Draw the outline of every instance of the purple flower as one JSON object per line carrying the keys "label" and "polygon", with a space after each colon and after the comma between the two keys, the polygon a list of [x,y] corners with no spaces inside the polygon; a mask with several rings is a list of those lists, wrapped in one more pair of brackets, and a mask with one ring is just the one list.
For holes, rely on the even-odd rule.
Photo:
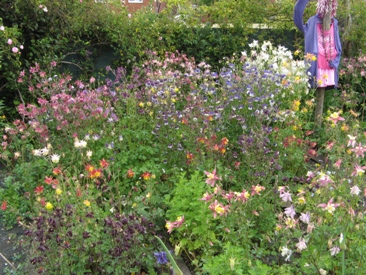
{"label": "purple flower", "polygon": [[168,261],[167,257],[166,252],[162,251],[164,252],[155,252],[153,253],[156,258],[158,264],[167,264],[168,262]]}
{"label": "purple flower", "polygon": [[294,205],[290,205],[292,206],[285,208],[285,212],[284,210],[285,215],[292,218],[293,219],[296,214],[294,207]]}

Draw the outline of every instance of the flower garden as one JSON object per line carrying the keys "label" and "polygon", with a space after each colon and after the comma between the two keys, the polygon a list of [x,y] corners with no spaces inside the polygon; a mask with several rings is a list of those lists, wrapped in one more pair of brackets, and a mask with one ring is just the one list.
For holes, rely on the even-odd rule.
{"label": "flower garden", "polygon": [[[152,52],[147,53],[148,58],[143,64],[133,67],[130,77],[122,67],[105,69],[114,76],[102,83],[92,77],[88,81],[74,80],[70,75],[57,73],[57,62],[51,62],[47,68],[35,63],[29,70],[19,72],[18,82],[27,83],[33,101],[19,103],[17,110],[20,118],[4,124],[1,158],[9,171],[0,190],[1,217],[10,226],[17,222],[25,227],[24,245],[29,252],[26,263],[40,274],[180,274],[172,258],[181,257],[194,274],[363,274],[365,266],[366,193],[365,174],[366,133],[364,129],[363,107],[365,95],[354,89],[362,87],[366,57],[345,60],[341,72],[341,89],[327,91],[323,124],[319,129],[314,123],[314,91],[308,87],[307,65],[314,57],[305,55],[305,62],[298,52],[293,53],[284,47],[253,40],[249,45],[250,51],[222,59],[223,67],[220,71],[213,71],[209,63],[199,62],[179,52],[168,53],[162,58]],[[173,248],[169,253],[156,236]]]}

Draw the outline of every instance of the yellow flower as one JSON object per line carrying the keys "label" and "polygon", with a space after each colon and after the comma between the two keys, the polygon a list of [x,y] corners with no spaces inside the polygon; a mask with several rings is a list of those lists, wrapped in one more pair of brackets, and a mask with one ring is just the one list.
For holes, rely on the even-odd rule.
{"label": "yellow flower", "polygon": [[143,102],[139,102],[138,106],[140,107],[144,107],[145,104]]}
{"label": "yellow flower", "polygon": [[83,202],[85,206],[90,207],[91,204],[89,200],[84,200],[84,202]]}
{"label": "yellow flower", "polygon": [[62,194],[62,190],[58,188],[55,190],[55,191],[57,195],[61,195]]}
{"label": "yellow flower", "polygon": [[304,205],[306,202],[306,201],[305,197],[300,197],[298,198],[298,202],[300,205]]}
{"label": "yellow flower", "polygon": [[53,205],[49,202],[47,202],[45,206],[46,209],[50,211],[53,209]]}
{"label": "yellow flower", "polygon": [[146,198],[150,198],[151,197],[151,193],[149,192],[146,196]]}

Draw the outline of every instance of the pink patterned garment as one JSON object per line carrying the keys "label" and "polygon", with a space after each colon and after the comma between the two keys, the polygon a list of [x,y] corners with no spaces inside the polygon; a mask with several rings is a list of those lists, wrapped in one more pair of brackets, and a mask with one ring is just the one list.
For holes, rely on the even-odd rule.
{"label": "pink patterned garment", "polygon": [[317,62],[318,66],[317,75],[317,86],[320,87],[335,86],[335,69],[330,67],[328,60],[334,60],[337,54],[335,47],[334,36],[334,31],[333,24],[331,24],[330,29],[323,31],[322,28],[322,24],[317,24],[318,51],[318,57]]}

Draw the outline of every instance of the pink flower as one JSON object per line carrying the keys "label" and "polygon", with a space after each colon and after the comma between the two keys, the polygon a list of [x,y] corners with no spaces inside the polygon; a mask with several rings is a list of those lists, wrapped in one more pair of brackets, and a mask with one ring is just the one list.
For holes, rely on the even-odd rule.
{"label": "pink flower", "polygon": [[356,164],[354,167],[354,170],[352,174],[350,175],[353,176],[358,176],[356,175],[361,176],[363,174],[364,174],[366,167],[366,166],[360,166]]}
{"label": "pink flower", "polygon": [[364,157],[364,153],[366,150],[366,148],[361,145],[363,144],[359,143],[359,145],[354,147],[354,148],[350,150],[353,152],[355,152],[356,156],[356,158],[359,157]]}
{"label": "pink flower", "polygon": [[266,189],[264,188],[266,187],[261,186],[258,184],[255,186],[252,185],[251,191],[253,192],[251,194],[252,196],[256,194],[259,195],[260,195],[260,192]]}
{"label": "pink flower", "polygon": [[340,159],[336,161],[333,166],[338,169],[340,169],[341,163],[342,163],[342,159]]}
{"label": "pink flower", "polygon": [[338,121],[344,121],[345,119],[343,117],[339,116],[339,113],[335,112],[333,113],[329,116],[328,120],[334,122],[332,123],[337,124]]}
{"label": "pink flower", "polygon": [[13,53],[18,53],[19,51],[19,49],[17,47],[13,47],[12,50]]}
{"label": "pink flower", "polygon": [[212,196],[213,195],[209,194],[206,192],[200,200],[202,200],[206,202],[211,200]]}
{"label": "pink flower", "polygon": [[351,195],[355,195],[357,196],[359,195],[361,191],[359,187],[356,185],[350,188],[350,193]]}
{"label": "pink flower", "polygon": [[214,187],[215,183],[217,180],[221,180],[221,178],[217,176],[216,171],[216,169],[214,169],[212,173],[205,171],[204,172],[207,176],[207,178],[206,183],[213,187]]}
{"label": "pink flower", "polygon": [[216,199],[211,205],[210,203],[209,209],[213,211],[214,218],[216,218],[218,213],[221,216],[227,213],[229,206],[225,206],[217,201]]}
{"label": "pink flower", "polygon": [[301,251],[307,248],[307,246],[305,240],[303,238],[299,238],[299,241],[296,245],[297,249],[300,251]]}
{"label": "pink flower", "polygon": [[328,202],[327,204],[320,204],[317,206],[323,208],[324,211],[328,211],[328,213],[333,214],[336,208],[340,206],[340,204],[338,203],[333,203],[333,198],[331,198]]}
{"label": "pink flower", "polygon": [[309,224],[310,220],[310,212],[305,213],[307,214],[301,213],[299,220],[300,219],[303,223],[308,224]]}
{"label": "pink flower", "polygon": [[294,207],[294,205],[290,205],[292,206],[285,208],[285,212],[284,210],[285,215],[292,218],[293,219],[296,214]]}
{"label": "pink flower", "polygon": [[242,202],[243,203],[245,203],[248,199],[250,196],[249,192],[244,189],[241,193],[236,193],[236,199],[234,200],[238,200]]}
{"label": "pink flower", "polygon": [[292,201],[291,194],[292,193],[286,192],[282,192],[284,193],[280,194],[280,198],[285,202]]}
{"label": "pink flower", "polygon": [[319,186],[325,186],[329,184],[329,183],[333,183],[334,181],[327,175],[325,174],[319,178],[317,182],[319,183]]}
{"label": "pink flower", "polygon": [[340,252],[340,248],[337,246],[332,247],[330,250],[329,250],[331,254],[331,256],[334,256]]}
{"label": "pink flower", "polygon": [[7,43],[10,45],[13,43],[12,39],[8,39]]}
{"label": "pink flower", "polygon": [[356,138],[358,137],[354,136],[348,135],[349,141],[348,139],[347,147],[355,147],[356,143]]}

